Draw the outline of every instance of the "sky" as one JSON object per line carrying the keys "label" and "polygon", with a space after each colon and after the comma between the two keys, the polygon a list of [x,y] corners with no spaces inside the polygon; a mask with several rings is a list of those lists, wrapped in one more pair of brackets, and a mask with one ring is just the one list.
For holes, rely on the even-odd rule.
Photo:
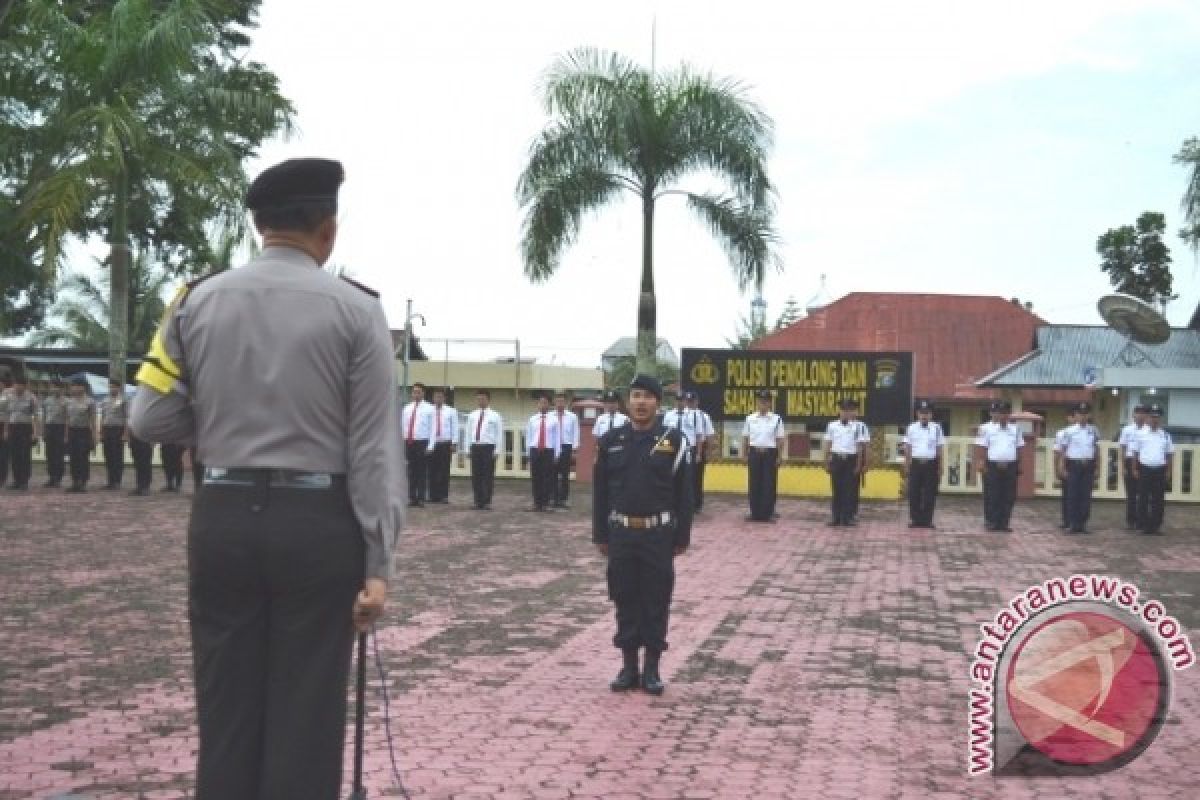
{"label": "sky", "polygon": [[[250,174],[284,158],[315,155],[341,159],[348,175],[340,200],[340,234],[333,260],[381,293],[392,327],[403,327],[407,298],[421,317],[416,330],[436,358],[511,356],[511,346],[433,340],[520,339],[522,357],[590,367],[617,337],[634,335],[641,246],[640,214],[633,202],[618,203],[591,217],[550,281],[533,286],[524,278],[519,252],[521,217],[514,189],[532,140],[548,120],[538,94],[539,78],[558,56],[582,45],[610,49],[663,70],[683,63],[740,80],[775,121],[775,142],[768,168],[776,187],[782,272],[769,275],[763,290],[771,322],[790,296],[802,304],[819,291],[823,275],[832,298],[854,291],[940,292],[1018,297],[1049,322],[1100,324],[1094,303],[1110,289],[1094,248],[1097,236],[1150,210],[1166,213],[1178,300],[1167,308],[1171,323],[1184,326],[1200,299],[1200,265],[1178,236],[1187,171],[1171,161],[1185,139],[1200,132],[1200,3],[1183,0],[1087,0],[1083,2],[745,2],[675,1],[394,3],[383,0],[264,0],[251,57],[272,67],[298,111],[296,136],[264,147]],[[740,292],[721,247],[677,199],[666,198],[657,208],[655,252],[659,334],[678,348],[724,346],[753,297]]]}

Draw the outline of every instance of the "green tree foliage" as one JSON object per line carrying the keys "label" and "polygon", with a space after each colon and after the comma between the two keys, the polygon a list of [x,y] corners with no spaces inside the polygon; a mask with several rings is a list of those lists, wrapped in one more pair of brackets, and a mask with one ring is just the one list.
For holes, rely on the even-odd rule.
{"label": "green tree foliage", "polygon": [[208,233],[215,224],[234,229],[245,223],[240,206],[246,183],[243,164],[267,138],[290,129],[294,109],[279,91],[277,78],[262,65],[244,59],[259,0],[118,0],[102,3],[89,0],[28,0],[13,6],[4,21],[0,95],[19,99],[5,103],[0,121],[0,163],[21,163],[13,193],[18,207],[19,236],[33,244],[35,257],[49,281],[58,267],[64,241],[71,237],[103,236],[109,247],[111,314],[109,351],[111,375],[124,379],[130,252],[148,250],[171,273],[205,272],[212,257]]}
{"label": "green tree foliage", "polygon": [[1101,269],[1108,275],[1111,284],[1116,290],[1161,307],[1179,296],[1172,293],[1173,280],[1170,270],[1171,258],[1169,249],[1162,239],[1166,226],[1164,214],[1145,211],[1138,219],[1135,226],[1128,225],[1106,231],[1097,241],[1097,251],[1102,257]]}
{"label": "green tree foliage", "polygon": [[[85,273],[70,273],[63,279],[58,298],[51,311],[52,323],[29,336],[28,343],[35,347],[65,346],[74,348],[103,351],[108,347],[111,306],[108,288]],[[165,310],[167,291],[175,279],[149,260],[145,252],[140,252],[130,265],[128,320],[130,348],[131,352],[145,352]]]}
{"label": "green tree foliage", "polygon": [[[620,390],[628,389],[635,375],[643,371],[637,369],[636,356],[624,356],[613,359],[611,367],[605,376],[605,387]],[[650,372],[660,380],[664,387],[672,383],[678,382],[680,378],[680,367],[657,361]]]}
{"label": "green tree foliage", "polygon": [[[546,72],[543,88],[544,105],[551,119],[531,146],[528,162],[518,181],[517,194],[524,216],[521,246],[526,276],[534,282],[547,280],[558,268],[563,251],[576,240],[584,217],[629,194],[639,204],[642,216],[642,255],[636,364],[640,370],[653,371],[656,363],[656,302],[653,273],[653,234],[657,201],[669,195],[680,196],[724,247],[741,288],[761,285],[767,267],[778,267],[771,184],[766,173],[766,158],[772,141],[772,122],[737,83],[682,67],[660,74],[641,67],[619,55],[585,48],[568,53]],[[731,194],[700,193],[677,188],[682,178],[704,172],[731,186]]]}
{"label": "green tree foliage", "polygon": [[803,318],[803,310],[793,296],[789,296],[786,302],[785,306],[775,324],[773,330],[778,331],[791,326]]}
{"label": "green tree foliage", "polygon": [[1185,226],[1180,233],[1181,237],[1191,245],[1194,250],[1200,251],[1200,138],[1192,137],[1184,142],[1179,153],[1174,158],[1174,162],[1191,169],[1191,174],[1181,204],[1185,217]]}
{"label": "green tree foliage", "polygon": [[754,314],[741,316],[738,321],[737,330],[734,339],[726,338],[727,347],[738,350],[748,350],[753,343],[767,335],[769,333],[764,320]]}

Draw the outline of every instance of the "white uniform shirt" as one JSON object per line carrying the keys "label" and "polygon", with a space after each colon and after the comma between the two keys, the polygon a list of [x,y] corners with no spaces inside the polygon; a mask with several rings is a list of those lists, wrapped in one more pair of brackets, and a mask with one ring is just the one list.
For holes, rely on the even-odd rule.
{"label": "white uniform shirt", "polygon": [[785,432],[781,417],[773,412],[768,412],[764,415],[757,413],[747,416],[743,430],[743,437],[749,439],[749,447],[777,448],[779,440],[785,438]]}
{"label": "white uniform shirt", "polygon": [[1119,445],[1123,448],[1125,458],[1133,458],[1132,443],[1141,430],[1145,429],[1145,425],[1140,426],[1131,422],[1122,428],[1118,441]]}
{"label": "white uniform shirt", "polygon": [[1096,458],[1096,445],[1099,439],[1099,433],[1096,427],[1090,423],[1083,425],[1076,423],[1062,430],[1055,438],[1054,450],[1063,454],[1065,458],[1073,460],[1090,460]]}
{"label": "white uniform shirt", "polygon": [[699,435],[707,439],[715,436],[715,429],[713,425],[711,417],[703,410],[698,410],[699,417],[697,431]]}
{"label": "white uniform shirt", "polygon": [[464,437],[465,445],[468,449],[473,445],[493,445],[499,454],[503,448],[503,421],[501,415],[491,408],[483,409],[477,409],[469,414],[464,429]]}
{"label": "white uniform shirt", "polygon": [[428,440],[432,438],[433,418],[433,404],[421,400],[419,407],[414,407],[414,403],[410,402],[403,407],[401,419],[401,434],[405,441],[414,440]]}
{"label": "white uniform shirt", "polygon": [[593,434],[597,439],[609,430],[620,427],[630,422],[627,416],[618,411],[610,413],[605,413],[599,414],[593,427]]}
{"label": "white uniform shirt", "polygon": [[435,443],[456,443],[459,439],[458,427],[459,415],[456,409],[451,406],[443,404],[440,410],[436,405],[432,405],[432,430],[430,439],[431,445]]}
{"label": "white uniform shirt", "polygon": [[1135,454],[1140,465],[1148,467],[1160,467],[1165,466],[1168,456],[1174,453],[1173,442],[1168,432],[1164,429],[1160,428],[1156,430],[1147,425],[1140,430],[1129,450]]}
{"label": "white uniform shirt", "polygon": [[853,455],[859,452],[859,444],[869,442],[870,438],[867,426],[861,420],[853,420],[845,422],[839,419],[829,422],[822,440],[830,443],[831,453],[845,455]]}
{"label": "white uniform shirt", "polygon": [[679,429],[688,442],[689,447],[694,447],[696,442],[698,426],[702,424],[699,417],[701,412],[692,409],[680,408],[665,412],[663,419],[663,427]]}
{"label": "white uniform shirt", "polygon": [[574,449],[579,449],[580,443],[580,427],[578,417],[575,413],[569,410],[559,411],[555,409],[549,412],[554,416],[560,427],[560,442],[558,448],[569,445]]}
{"label": "white uniform shirt", "polygon": [[1018,459],[1018,449],[1024,445],[1024,440],[1020,428],[1010,421],[1006,426],[1002,427],[997,422],[986,422],[979,427],[975,445],[987,448],[986,457],[988,461],[1001,462],[1012,462]]}
{"label": "white uniform shirt", "polygon": [[925,426],[919,420],[910,424],[904,437],[903,442],[909,446],[911,458],[932,459],[938,457],[938,448],[944,446],[945,442],[944,434],[939,423],[930,420]]}
{"label": "white uniform shirt", "polygon": [[532,451],[537,449],[543,418],[545,427],[545,439],[544,446],[557,454],[560,446],[560,432],[557,415],[554,411],[548,411],[544,413],[540,412],[533,414],[527,423],[526,436],[526,442],[527,450]]}

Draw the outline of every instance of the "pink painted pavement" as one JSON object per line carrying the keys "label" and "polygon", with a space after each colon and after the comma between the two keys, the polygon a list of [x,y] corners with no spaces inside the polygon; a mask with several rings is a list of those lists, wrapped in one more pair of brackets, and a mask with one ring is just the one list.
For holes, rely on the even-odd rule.
{"label": "pink painted pavement", "polygon": [[[968,659],[983,623],[1014,593],[1050,577],[1097,571],[1133,581],[1193,631],[1200,621],[1200,530],[1195,509],[1170,507],[1166,536],[1144,537],[1122,531],[1116,504],[1098,504],[1091,536],[1065,536],[1055,527],[1056,503],[1044,501],[1019,504],[1011,536],[981,532],[978,498],[942,499],[937,532],[908,530],[899,503],[866,505],[858,529],[826,529],[824,503],[784,499],[777,525],[745,523],[741,498],[711,497],[696,526],[693,550],[681,558],[665,672],[670,685],[663,698],[607,691],[618,662],[600,558],[590,546],[586,491],[577,489],[572,511],[529,514],[526,484],[501,484],[494,512],[468,511],[466,484],[454,483],[451,506],[418,510],[399,547],[397,581],[378,639],[391,697],[391,724],[402,776],[412,798],[1179,798],[1200,798],[1200,669],[1178,673],[1170,716],[1159,738],[1139,759],[1114,773],[1084,778],[969,778],[965,772]],[[81,496],[38,490],[0,493],[0,798],[187,798],[195,749],[183,569],[187,498],[164,494],[142,499],[98,490]],[[392,779],[377,674],[372,663],[366,770],[370,797],[399,797]]]}

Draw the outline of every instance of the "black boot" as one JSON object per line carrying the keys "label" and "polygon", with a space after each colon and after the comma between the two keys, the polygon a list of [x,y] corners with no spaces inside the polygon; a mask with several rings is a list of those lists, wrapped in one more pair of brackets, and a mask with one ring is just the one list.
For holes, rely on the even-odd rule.
{"label": "black boot", "polygon": [[624,649],[622,651],[624,663],[622,668],[616,677],[610,684],[610,688],[614,691],[622,691],[636,688],[639,684],[638,649]]}
{"label": "black boot", "polygon": [[660,652],[653,650],[647,649],[642,679],[642,687],[649,695],[662,695],[666,687],[659,674],[659,666]]}

